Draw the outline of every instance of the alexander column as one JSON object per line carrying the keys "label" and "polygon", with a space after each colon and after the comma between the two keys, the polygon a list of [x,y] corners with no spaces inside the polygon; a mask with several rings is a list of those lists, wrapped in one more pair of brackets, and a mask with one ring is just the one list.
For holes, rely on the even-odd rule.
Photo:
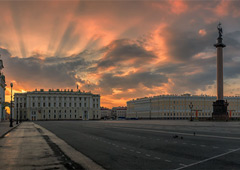
{"label": "alexander column", "polygon": [[216,102],[213,102],[213,111],[212,116],[213,120],[226,120],[228,117],[227,108],[228,104],[227,101],[224,101],[223,94],[223,48],[227,46],[221,41],[223,41],[222,36],[223,31],[222,30],[221,23],[219,23],[217,28],[218,28],[219,35],[217,39],[217,43],[213,45],[217,48],[217,98]]}

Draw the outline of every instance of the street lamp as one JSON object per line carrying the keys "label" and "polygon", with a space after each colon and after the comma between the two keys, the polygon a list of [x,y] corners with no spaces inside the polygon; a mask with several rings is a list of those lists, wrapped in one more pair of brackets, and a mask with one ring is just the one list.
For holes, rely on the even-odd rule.
{"label": "street lamp", "polygon": [[191,117],[190,121],[194,120],[192,118],[192,110],[193,106],[192,102],[190,102],[189,107],[191,110]]}
{"label": "street lamp", "polygon": [[12,114],[12,91],[13,83],[10,83],[11,89],[11,97],[10,110],[10,127],[13,127]]}

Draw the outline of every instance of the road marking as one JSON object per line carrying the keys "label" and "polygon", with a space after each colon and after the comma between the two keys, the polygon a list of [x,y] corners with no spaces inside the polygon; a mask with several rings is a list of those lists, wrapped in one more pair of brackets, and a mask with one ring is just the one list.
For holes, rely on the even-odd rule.
{"label": "road marking", "polygon": [[196,146],[196,144],[191,144],[192,146]]}
{"label": "road marking", "polygon": [[133,152],[135,151],[131,149],[130,151]]}
{"label": "road marking", "polygon": [[136,153],[140,154],[142,152],[136,151]]}
{"label": "road marking", "polygon": [[152,155],[146,154],[145,155],[149,157]]}
{"label": "road marking", "polygon": [[[143,129],[139,128],[123,127],[118,127],[114,126],[117,128],[128,129],[139,131],[153,132],[162,133],[171,134],[175,134],[176,136],[176,134],[180,135],[193,136],[193,134],[191,133],[178,132],[170,131],[159,130]],[[240,140],[240,137],[231,137],[221,136],[211,135],[199,134],[195,136],[202,137],[216,138],[227,139]]]}
{"label": "road marking", "polygon": [[187,165],[186,166],[175,169],[176,170],[178,170],[193,166],[201,163],[206,162],[210,160],[212,160],[216,158],[218,158],[222,156],[225,156],[226,155],[237,151],[240,150],[240,148],[227,152],[214,156],[200,161]]}
{"label": "road marking", "polygon": [[215,146],[212,148],[216,149],[220,148]]}
{"label": "road marking", "polygon": [[186,143],[181,143],[184,145],[186,145]]}
{"label": "road marking", "polygon": [[182,166],[186,166],[187,165],[181,163],[178,165]]}
{"label": "road marking", "polygon": [[155,159],[161,159],[159,157],[155,157]]}
{"label": "road marking", "polygon": [[199,145],[202,147],[206,147],[206,145]]}
{"label": "road marking", "polygon": [[164,161],[168,162],[172,162],[173,161],[167,160]]}
{"label": "road marking", "polygon": [[126,150],[125,146],[124,148],[123,146],[122,149]]}

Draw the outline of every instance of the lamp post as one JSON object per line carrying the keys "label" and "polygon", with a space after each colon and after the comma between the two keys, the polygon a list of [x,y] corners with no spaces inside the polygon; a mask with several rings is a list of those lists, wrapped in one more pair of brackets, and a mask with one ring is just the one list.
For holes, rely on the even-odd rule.
{"label": "lamp post", "polygon": [[13,127],[12,114],[12,91],[13,83],[10,83],[11,89],[11,97],[10,110],[10,127]]}
{"label": "lamp post", "polygon": [[[16,114],[16,124],[20,123],[19,122],[18,117],[18,108],[16,111],[17,116]],[[15,103],[16,105],[16,100]]]}
{"label": "lamp post", "polygon": [[191,110],[191,117],[190,121],[194,120],[192,118],[192,110],[193,106],[192,102],[190,102],[189,107]]}

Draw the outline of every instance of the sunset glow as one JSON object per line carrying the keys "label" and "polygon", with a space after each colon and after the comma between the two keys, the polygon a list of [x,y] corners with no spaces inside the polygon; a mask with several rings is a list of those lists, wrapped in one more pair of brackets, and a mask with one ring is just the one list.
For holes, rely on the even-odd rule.
{"label": "sunset glow", "polygon": [[101,107],[126,106],[126,101],[137,98],[165,94],[180,94],[184,93],[216,95],[216,61],[214,44],[218,35],[216,26],[221,21],[224,31],[224,41],[227,46],[224,52],[224,78],[225,82],[224,91],[226,95],[240,94],[240,89],[236,84],[240,84],[240,53],[239,49],[240,43],[240,3],[236,1],[202,1],[168,0],[164,1],[39,1],[0,1],[0,52],[4,67],[3,71],[6,77],[6,100],[10,101],[10,82],[14,82],[13,93],[45,89],[72,89],[77,90],[77,84],[82,91],[90,91],[101,95]]}

